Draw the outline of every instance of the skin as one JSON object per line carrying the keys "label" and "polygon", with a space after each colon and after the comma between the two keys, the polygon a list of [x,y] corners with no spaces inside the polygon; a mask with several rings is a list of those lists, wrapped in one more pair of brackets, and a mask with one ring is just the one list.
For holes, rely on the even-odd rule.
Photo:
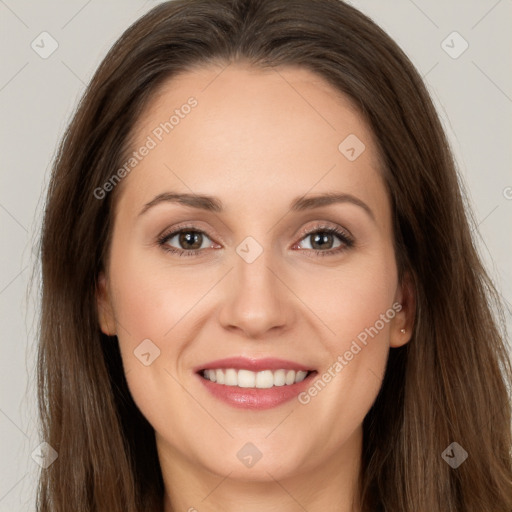
{"label": "skin", "polygon": [[[414,294],[408,280],[398,281],[393,242],[390,204],[372,133],[350,101],[311,71],[292,67],[262,71],[240,62],[223,68],[211,66],[190,71],[168,81],[153,98],[136,125],[133,149],[139,148],[156,127],[193,95],[199,104],[123,179],[116,208],[112,242],[106,273],[100,275],[98,294],[101,330],[117,335],[128,384],[136,404],[155,429],[158,452],[166,489],[165,511],[238,511],[243,503],[243,511],[360,511],[356,490],[362,447],[362,423],[380,388],[389,350],[409,342],[414,314]],[[303,363],[321,374],[348,350],[360,332],[374,324],[396,302],[403,307],[307,405],[294,400],[264,411],[239,410],[210,396],[192,369],[204,363],[229,356],[276,357]],[[156,241],[159,235],[185,223],[204,233],[199,255],[187,257],[166,252]],[[171,191],[217,196],[223,203],[224,212],[208,212],[177,203],[163,202],[138,215],[144,206],[161,193]],[[348,201],[299,212],[289,210],[292,199],[334,191],[354,196],[371,208],[373,218],[361,207]],[[334,234],[319,250],[332,254],[316,255],[313,250],[314,236],[302,235],[304,229],[315,233],[319,224],[349,230],[355,245],[333,253],[343,242]],[[337,148],[349,134],[355,134],[367,147],[355,161],[349,161]],[[264,249],[261,255],[250,264],[237,254],[236,248],[249,235]],[[160,356],[145,367],[133,352],[147,338],[160,349]],[[235,455],[249,441],[263,454],[260,460],[249,469]],[[181,251],[191,248],[176,237],[166,243]]]}

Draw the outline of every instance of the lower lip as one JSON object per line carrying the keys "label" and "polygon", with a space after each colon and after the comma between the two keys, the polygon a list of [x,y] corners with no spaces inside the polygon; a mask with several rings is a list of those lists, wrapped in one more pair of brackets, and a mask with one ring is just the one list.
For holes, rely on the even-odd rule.
{"label": "lower lip", "polygon": [[244,388],[236,386],[231,386],[215,383],[197,374],[198,377],[206,388],[213,396],[234,407],[246,409],[259,410],[269,409],[278,406],[291,400],[308,387],[317,372],[312,372],[301,382],[289,385],[278,386],[274,386],[270,388]]}

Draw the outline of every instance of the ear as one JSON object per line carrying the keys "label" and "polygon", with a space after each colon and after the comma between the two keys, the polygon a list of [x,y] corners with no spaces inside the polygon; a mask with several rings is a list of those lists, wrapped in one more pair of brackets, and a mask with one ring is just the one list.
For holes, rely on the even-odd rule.
{"label": "ear", "polygon": [[406,272],[403,277],[402,282],[398,285],[395,297],[395,304],[401,304],[400,310],[398,307],[394,308],[397,312],[391,324],[390,343],[390,347],[401,347],[410,341],[412,335],[416,310],[416,292],[413,280],[409,272]]}
{"label": "ear", "polygon": [[116,324],[111,301],[109,288],[107,279],[103,271],[99,273],[97,282],[96,295],[98,316],[99,316],[98,320],[101,331],[108,336],[112,336],[116,335]]}

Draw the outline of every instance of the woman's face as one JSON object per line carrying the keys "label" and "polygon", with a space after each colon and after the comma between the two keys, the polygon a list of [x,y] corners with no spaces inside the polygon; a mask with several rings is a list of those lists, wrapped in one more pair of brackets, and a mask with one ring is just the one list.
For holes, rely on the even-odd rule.
{"label": "woman's face", "polygon": [[127,161],[117,204],[109,264],[105,276],[101,276],[98,297],[103,332],[117,333],[126,377],[135,402],[155,430],[160,459],[169,469],[189,466],[198,471],[248,480],[278,479],[309,471],[333,471],[360,459],[362,423],[380,388],[390,347],[405,344],[410,337],[411,298],[399,285],[393,243],[390,203],[383,181],[373,134],[349,101],[316,75],[298,67],[262,72],[238,63],[225,68],[201,68],[167,82],[139,120],[133,145],[134,161]]}

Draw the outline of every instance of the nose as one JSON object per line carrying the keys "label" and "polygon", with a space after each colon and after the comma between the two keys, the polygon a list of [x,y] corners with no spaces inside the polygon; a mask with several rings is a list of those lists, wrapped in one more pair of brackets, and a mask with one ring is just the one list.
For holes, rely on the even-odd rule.
{"label": "nose", "polygon": [[269,250],[265,250],[253,261],[247,260],[235,253],[234,258],[234,268],[224,283],[224,298],[219,318],[222,325],[225,329],[242,331],[247,338],[260,338],[266,335],[271,330],[281,333],[292,325],[294,318],[294,312],[291,298],[293,294],[286,286],[286,281],[278,263]]}

